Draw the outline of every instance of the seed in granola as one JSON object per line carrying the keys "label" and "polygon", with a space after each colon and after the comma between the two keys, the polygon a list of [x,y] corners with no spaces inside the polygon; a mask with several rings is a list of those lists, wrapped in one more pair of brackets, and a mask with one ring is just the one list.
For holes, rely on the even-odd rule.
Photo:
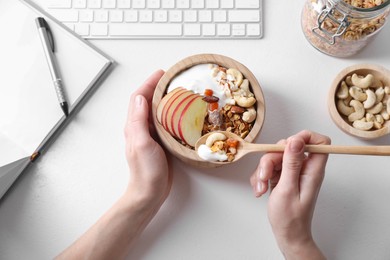
{"label": "seed in granola", "polygon": [[231,112],[235,114],[241,114],[245,112],[245,109],[241,107],[237,106],[232,106],[231,108]]}
{"label": "seed in granola", "polygon": [[219,101],[219,98],[215,96],[205,96],[201,99],[204,100],[206,102],[210,103],[214,103]]}

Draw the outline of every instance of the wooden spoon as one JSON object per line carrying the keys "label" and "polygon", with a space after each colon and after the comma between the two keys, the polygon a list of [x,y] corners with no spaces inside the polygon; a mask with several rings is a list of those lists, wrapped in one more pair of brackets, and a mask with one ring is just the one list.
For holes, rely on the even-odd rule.
{"label": "wooden spoon", "polygon": [[[390,146],[347,146],[325,145],[305,145],[305,151],[311,153],[341,154],[364,155],[374,155],[385,156],[390,155]],[[206,140],[210,134],[217,132],[224,134],[228,138],[232,138],[239,141],[234,161],[238,160],[250,153],[257,152],[283,152],[285,148],[285,145],[277,144],[261,144],[251,143],[247,142],[238,136],[233,133],[224,131],[215,131],[207,134],[201,137],[197,142],[195,146],[195,150],[197,151],[200,145],[205,144]],[[222,164],[229,162],[214,162],[212,163]]]}

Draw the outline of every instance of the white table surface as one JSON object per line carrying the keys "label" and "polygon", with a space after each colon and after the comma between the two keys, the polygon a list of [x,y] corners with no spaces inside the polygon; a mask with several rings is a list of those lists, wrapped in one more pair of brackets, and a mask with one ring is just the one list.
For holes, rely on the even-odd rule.
{"label": "white table surface", "polygon": [[[28,170],[0,205],[0,259],[51,259],[77,238],[107,210],[126,188],[129,173],[124,155],[124,126],[130,94],[154,71],[160,68],[167,69],[179,60],[187,56],[200,53],[216,53],[229,56],[246,65],[257,77],[263,89],[266,102],[266,120],[257,142],[273,143],[306,128],[331,136],[333,144],[352,145],[389,144],[389,136],[367,142],[347,135],[334,125],[327,110],[327,95],[332,80],[341,69],[357,63],[374,63],[390,68],[390,25],[386,26],[374,41],[360,53],[352,58],[340,59],[322,54],[309,45],[301,31],[300,16],[304,1],[264,1],[264,38],[260,40],[185,40],[93,40],[94,44],[118,62],[115,69],[42,158]],[[217,169],[205,170],[194,168],[174,159],[174,183],[168,199],[136,244],[128,259],[282,259],[267,219],[267,195],[257,200],[253,195],[249,179],[261,155],[253,155],[233,165]],[[384,157],[330,155],[325,178],[318,201],[313,222],[313,232],[318,244],[329,259],[390,259],[390,213],[388,201],[390,194],[390,160]],[[41,4],[48,0],[38,0]]]}

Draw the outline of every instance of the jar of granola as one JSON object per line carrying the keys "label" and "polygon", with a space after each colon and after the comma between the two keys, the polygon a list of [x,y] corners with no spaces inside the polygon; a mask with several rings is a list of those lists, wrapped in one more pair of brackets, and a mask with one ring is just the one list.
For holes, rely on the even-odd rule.
{"label": "jar of granola", "polygon": [[354,55],[368,44],[383,27],[390,10],[390,0],[307,0],[302,11],[301,22],[303,31],[308,41],[317,49],[326,54],[337,57],[346,57]]}

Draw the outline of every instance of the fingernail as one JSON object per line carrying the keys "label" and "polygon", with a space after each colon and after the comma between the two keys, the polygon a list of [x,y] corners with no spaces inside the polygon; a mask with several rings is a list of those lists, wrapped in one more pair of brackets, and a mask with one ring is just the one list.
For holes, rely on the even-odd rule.
{"label": "fingernail", "polygon": [[294,140],[294,138],[291,142],[290,147],[291,151],[295,153],[301,152],[304,147],[304,143],[303,142],[299,140]]}
{"label": "fingernail", "polygon": [[263,169],[261,168],[260,167],[259,176],[258,175],[259,179],[264,180],[265,179],[265,175]]}
{"label": "fingernail", "polygon": [[141,95],[137,95],[135,99],[135,103],[136,107],[138,107],[142,106],[143,99]]}
{"label": "fingernail", "polygon": [[259,180],[256,185],[256,191],[257,193],[261,193],[262,189],[262,184]]}

